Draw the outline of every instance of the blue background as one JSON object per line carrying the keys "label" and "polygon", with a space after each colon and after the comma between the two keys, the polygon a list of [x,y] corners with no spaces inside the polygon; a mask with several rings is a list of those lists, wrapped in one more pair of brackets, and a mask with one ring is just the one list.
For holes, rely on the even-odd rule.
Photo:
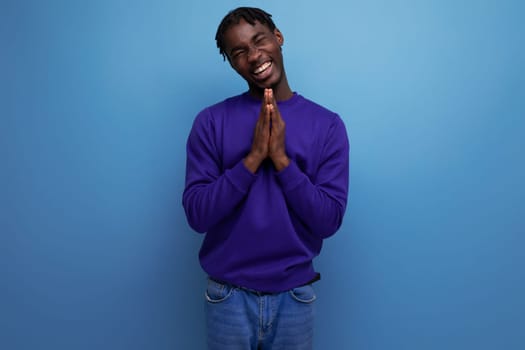
{"label": "blue background", "polygon": [[0,6],[0,184],[0,349],[204,349],[203,308],[205,278],[196,258],[202,237],[188,228],[180,201],[184,183],[185,141],[195,115],[204,107],[245,90],[245,84],[220,57],[214,43],[215,28],[227,11],[239,5],[257,5],[272,13],[285,38],[284,53],[291,88],[337,112],[344,118],[351,140],[351,192],[344,226],[326,244],[315,265],[324,277],[318,284],[316,349],[523,349],[525,338],[525,200],[525,21],[525,2],[505,0],[454,1],[450,0],[290,1],[1,1]]}

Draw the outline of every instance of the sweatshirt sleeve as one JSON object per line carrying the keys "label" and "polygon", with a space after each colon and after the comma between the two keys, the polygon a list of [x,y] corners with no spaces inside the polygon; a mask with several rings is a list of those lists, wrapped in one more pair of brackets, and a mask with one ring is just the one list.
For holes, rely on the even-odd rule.
{"label": "sweatshirt sleeve", "polygon": [[290,162],[289,166],[277,174],[290,208],[301,221],[316,235],[321,238],[326,238],[334,234],[341,226],[346,207],[349,182],[349,153],[350,147],[345,127],[343,122],[337,115],[326,136],[322,152],[320,166],[316,176],[312,179],[302,172],[295,162]]}
{"label": "sweatshirt sleeve", "polygon": [[256,177],[244,166],[242,159],[230,169],[222,170],[220,155],[215,140],[213,119],[208,108],[197,116],[187,141],[186,178],[185,188],[183,194],[183,205],[189,225],[197,232],[204,233],[231,213],[234,209],[244,198]]}

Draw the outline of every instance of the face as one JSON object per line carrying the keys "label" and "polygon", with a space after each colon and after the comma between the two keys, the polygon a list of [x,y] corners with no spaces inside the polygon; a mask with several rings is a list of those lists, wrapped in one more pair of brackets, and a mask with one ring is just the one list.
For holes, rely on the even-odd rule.
{"label": "face", "polygon": [[230,63],[234,70],[246,80],[252,92],[261,90],[265,88],[278,88],[283,81],[284,75],[283,61],[281,49],[283,42],[283,37],[279,30],[276,29],[272,32],[267,26],[256,21],[253,26],[242,19],[239,23],[230,27],[226,32],[224,36],[225,40],[225,52],[227,55]]}

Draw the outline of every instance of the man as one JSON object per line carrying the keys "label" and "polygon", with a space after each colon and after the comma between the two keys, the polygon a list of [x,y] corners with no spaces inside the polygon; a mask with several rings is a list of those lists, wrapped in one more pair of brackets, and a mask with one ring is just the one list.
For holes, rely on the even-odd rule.
{"label": "man", "polygon": [[248,91],[204,109],[196,118],[187,142],[186,186],[183,195],[183,204],[190,226],[198,232],[206,233],[199,255],[201,265],[209,277],[206,293],[206,312],[209,349],[312,349],[312,343],[315,294],[311,284],[320,278],[311,261],[321,252],[322,241],[336,232],[341,225],[346,206],[349,176],[349,144],[344,124],[339,116],[292,91],[287,80],[282,57],[283,35],[276,27],[270,15],[261,9],[241,7],[228,13],[217,28],[216,41],[221,54],[248,84]]}

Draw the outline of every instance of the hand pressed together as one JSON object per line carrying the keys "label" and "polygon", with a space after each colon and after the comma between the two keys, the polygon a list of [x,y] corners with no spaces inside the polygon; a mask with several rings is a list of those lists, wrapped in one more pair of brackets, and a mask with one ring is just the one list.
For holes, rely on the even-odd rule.
{"label": "hand pressed together", "polygon": [[257,123],[255,127],[253,140],[251,150],[247,157],[244,160],[244,164],[251,172],[255,173],[264,159],[270,158],[278,172],[289,165],[289,159],[286,153],[285,144],[285,123],[280,114],[272,89],[265,89],[261,109]]}

